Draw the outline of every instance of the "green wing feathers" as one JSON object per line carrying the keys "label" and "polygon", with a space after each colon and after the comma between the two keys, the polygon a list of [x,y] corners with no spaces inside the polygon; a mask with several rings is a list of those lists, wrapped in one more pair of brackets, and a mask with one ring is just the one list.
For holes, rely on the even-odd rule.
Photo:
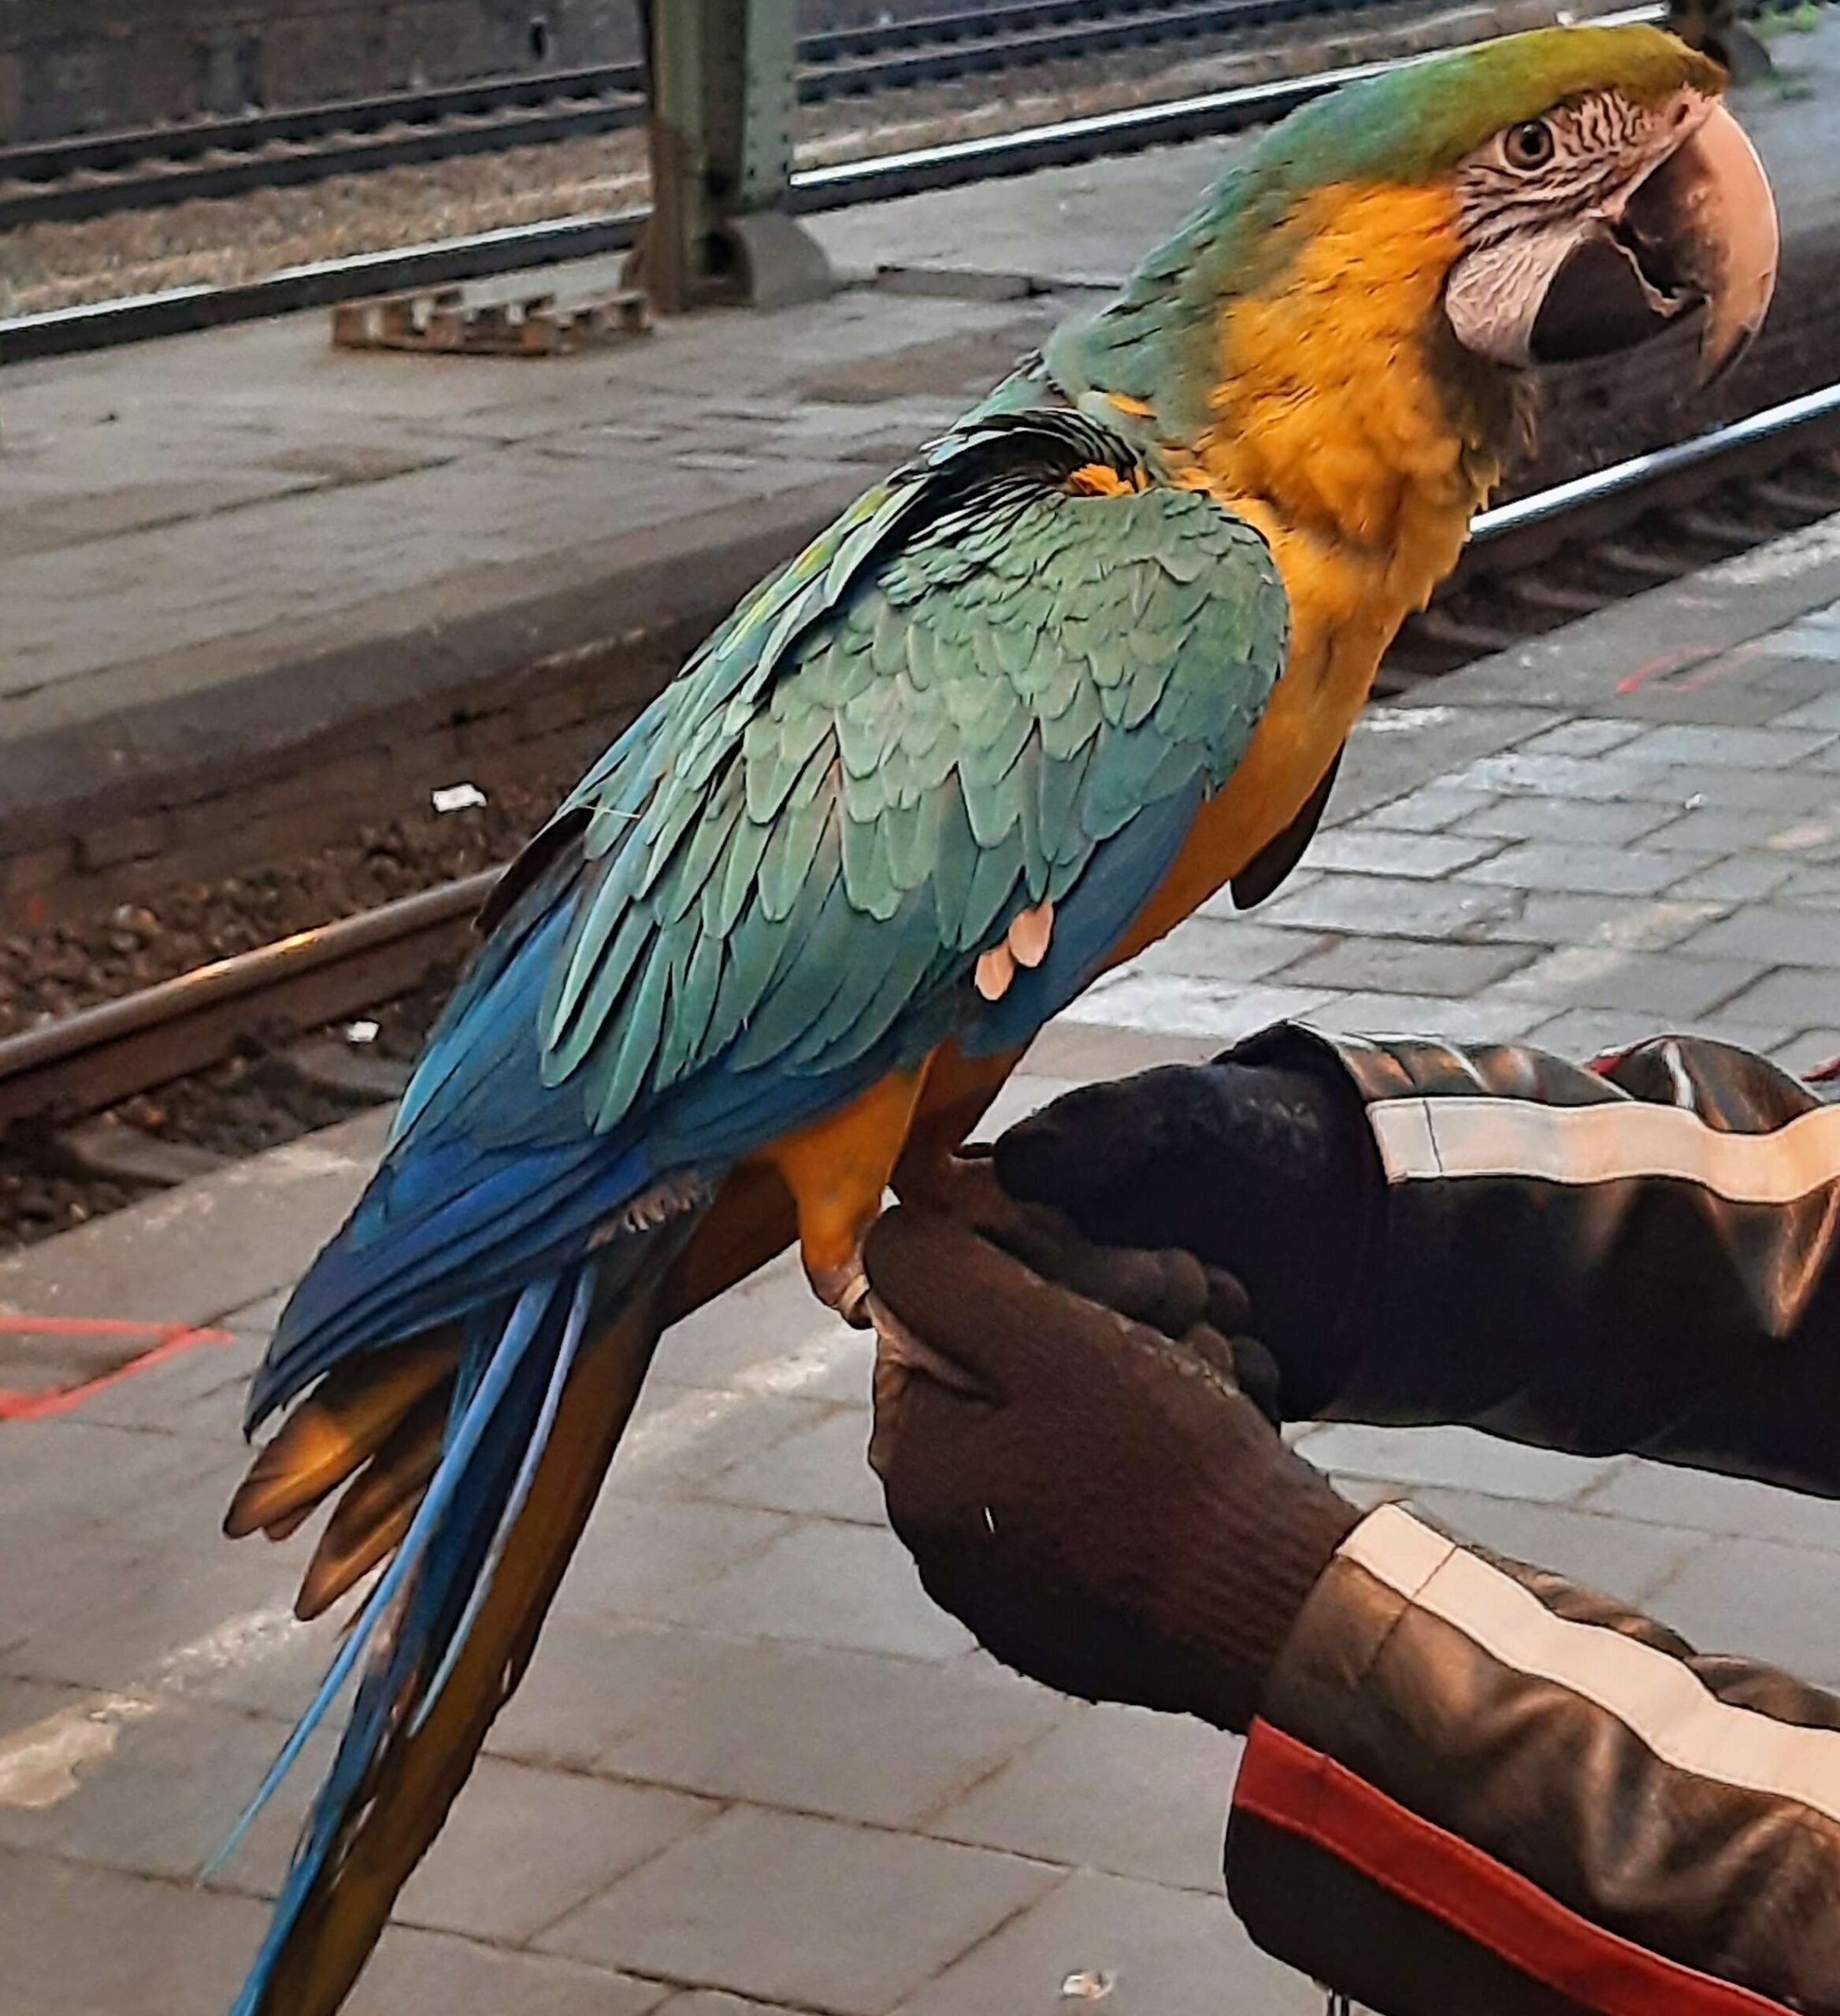
{"label": "green wing feathers", "polygon": [[[710,1065],[827,1073],[863,1057],[911,1017],[922,1049],[980,954],[1026,906],[1073,899],[1097,850],[1170,793],[1216,789],[1235,767],[1283,661],[1286,610],[1271,556],[1256,533],[1200,494],[1153,485],[1118,437],[1075,413],[1059,410],[989,415],[967,423],[866,497],[747,602],[581,785],[558,817],[585,824],[574,921],[546,999],[543,1032],[549,1083],[579,1076],[593,1125],[614,1128],[639,1100]],[[1070,479],[1097,463],[1137,488],[1092,495]]]}

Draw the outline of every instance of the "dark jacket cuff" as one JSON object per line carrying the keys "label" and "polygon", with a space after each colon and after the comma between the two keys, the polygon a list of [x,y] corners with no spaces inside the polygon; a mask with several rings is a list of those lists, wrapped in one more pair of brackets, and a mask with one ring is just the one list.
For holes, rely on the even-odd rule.
{"label": "dark jacket cuff", "polygon": [[1675,1636],[1588,1591],[1459,1546],[1398,1506],[1382,1507],[1355,1529],[1310,1598],[1271,1677],[1236,1788],[1226,1849],[1229,1896],[1259,1944],[1379,2010],[1420,2016],[1549,2016],[1575,2010],[1640,2016],[1749,2016],[1782,2009],[1840,2016],[1840,1703],[1746,1662],[1701,1660]]}

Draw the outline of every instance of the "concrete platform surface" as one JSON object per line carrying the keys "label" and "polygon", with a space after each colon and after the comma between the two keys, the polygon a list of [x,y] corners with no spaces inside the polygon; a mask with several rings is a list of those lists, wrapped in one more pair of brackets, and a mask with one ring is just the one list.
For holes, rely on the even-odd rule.
{"label": "concrete platform surface", "polygon": [[[1320,1992],[1252,1950],[1219,1897],[1219,1839],[1236,1745],[1194,1724],[1067,1703],[999,1670],[923,1599],[864,1467],[869,1347],[819,1311],[781,1263],[671,1336],[531,1670],[351,2007],[369,2015],[740,2016],[1051,2016],[1070,1976],[1109,1975],[1118,2016],[1304,2016]],[[1253,917],[1205,914],[1098,988],[1041,1039],[999,1120],[1076,1080],[1211,1051],[1271,1017],[1301,1014],[1326,1027],[1541,1039],[1577,1053],[1668,1026],[1734,1036],[1798,1065],[1840,1049],[1840,519],[1376,710],[1357,735],[1326,831],[1287,889]],[[306,1543],[228,1544],[216,1525],[240,1463],[239,1393],[284,1291],[355,1193],[381,1137],[376,1117],[350,1122],[0,1263],[0,1314],[213,1325],[226,1332],[58,1416],[0,1432],[0,2003],[9,2016],[196,2016],[222,2007],[254,1946],[325,1741],[227,1870],[195,1881],[316,1680],[337,1629],[293,1625],[287,1608]],[[1840,1506],[1628,1459],[1591,1462],[1491,1443],[1467,1431],[1307,1429],[1300,1445],[1362,1503],[1402,1493],[1471,1537],[1639,1600],[1706,1646],[1746,1650],[1840,1686]]]}

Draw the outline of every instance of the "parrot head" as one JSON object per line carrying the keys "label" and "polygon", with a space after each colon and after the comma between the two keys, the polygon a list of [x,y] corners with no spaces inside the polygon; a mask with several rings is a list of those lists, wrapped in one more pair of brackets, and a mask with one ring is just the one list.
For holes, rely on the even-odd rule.
{"label": "parrot head", "polygon": [[1438,155],[1455,198],[1458,249],[1445,283],[1444,312],[1457,341],[1472,355],[1508,367],[1570,361],[1634,346],[1694,307],[1705,309],[1699,346],[1702,380],[1730,367],[1760,328],[1774,290],[1779,232],[1771,191],[1754,149],[1721,98],[1723,75],[1706,59],[1654,28],[1632,28],[1546,31],[1486,48],[1449,71],[1443,88],[1474,96],[1460,117],[1454,103],[1440,110],[1445,134]]}
{"label": "parrot head", "polygon": [[1761,323],[1775,284],[1779,233],[1770,189],[1753,149],[1723,101],[1723,73],[1708,59],[1656,28],[1632,25],[1542,29],[1408,65],[1343,87],[1272,128],[1239,158],[1195,217],[1148,258],[1110,307],[1050,342],[1048,367],[1081,404],[1101,402],[1178,480],[1278,502],[1283,511],[1360,539],[1386,536],[1403,488],[1441,495],[1465,517],[1493,482],[1523,422],[1530,368],[1623,351],[1698,311],[1702,377],[1729,366]]}

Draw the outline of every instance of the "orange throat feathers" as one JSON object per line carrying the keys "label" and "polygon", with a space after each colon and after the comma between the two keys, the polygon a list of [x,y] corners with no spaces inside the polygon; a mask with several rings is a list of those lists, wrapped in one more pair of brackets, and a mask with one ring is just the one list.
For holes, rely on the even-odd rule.
{"label": "orange throat feathers", "polygon": [[1392,636],[1455,565],[1472,516],[1499,476],[1503,447],[1513,428],[1511,395],[1468,362],[1445,328],[1439,296],[1458,247],[1454,193],[1447,187],[1329,186],[1313,194],[1294,219],[1298,250],[1267,290],[1233,298],[1217,324],[1209,421],[1189,446],[1164,450],[1174,482],[1204,489],[1258,528],[1270,543],[1290,606],[1292,634],[1286,666],[1245,758],[1226,786],[1203,810],[1188,848],[1132,935],[1131,950],[1159,936],[1219,888],[1296,817],[1353,725]]}

